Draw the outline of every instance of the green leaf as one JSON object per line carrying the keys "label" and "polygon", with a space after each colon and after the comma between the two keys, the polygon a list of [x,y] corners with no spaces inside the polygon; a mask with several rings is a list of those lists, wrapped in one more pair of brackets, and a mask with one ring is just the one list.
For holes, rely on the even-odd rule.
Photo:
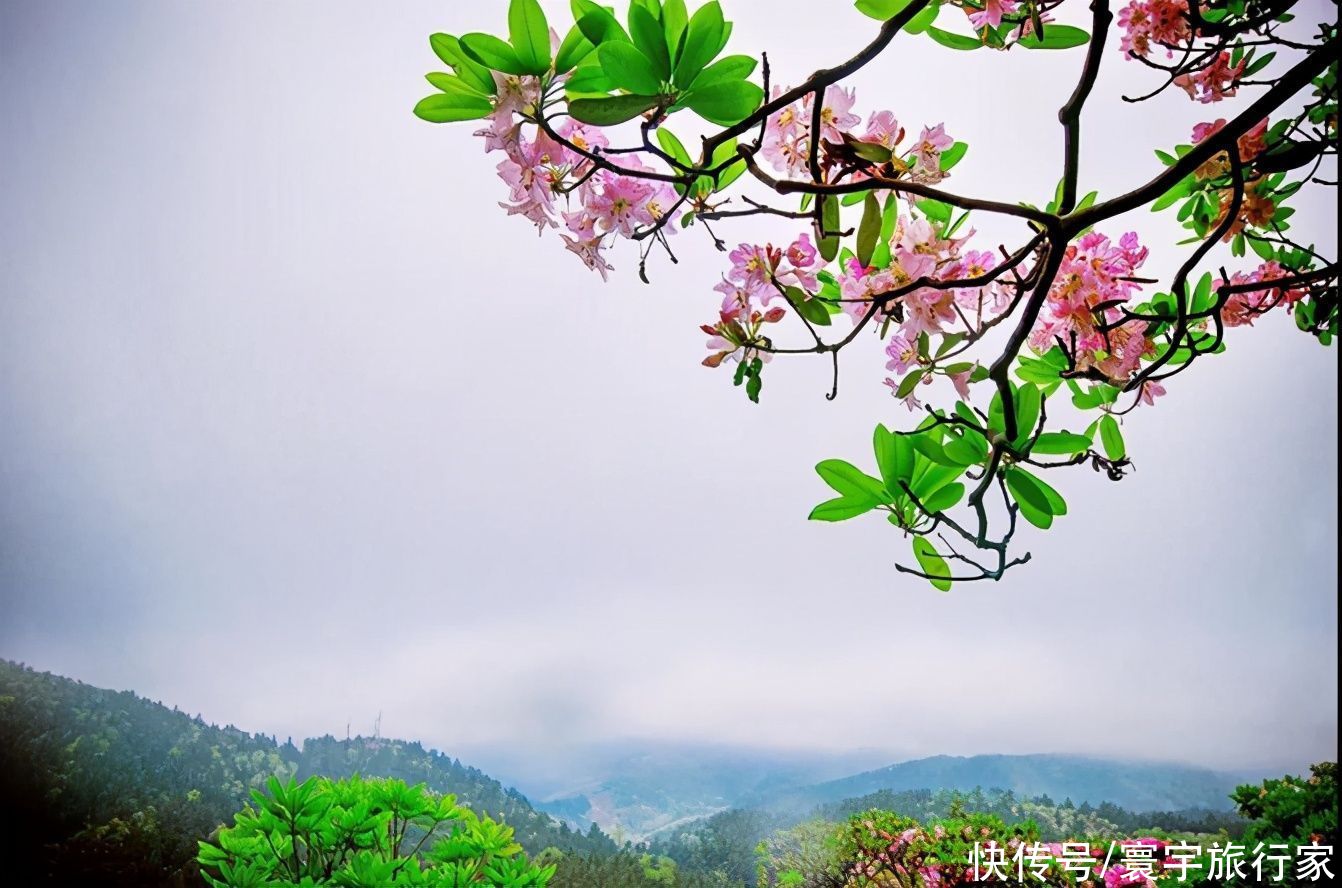
{"label": "green leaf", "polygon": [[912,0],[856,0],[855,7],[862,13],[872,18],[883,21],[890,19],[907,7]]}
{"label": "green leaf", "polygon": [[759,107],[764,97],[763,88],[748,81],[738,80],[717,83],[701,88],[696,87],[683,98],[684,104],[711,123],[727,126],[740,122]]}
{"label": "green leaf", "polygon": [[715,0],[711,0],[696,11],[688,24],[673,76],[674,83],[681,88],[687,88],[717,53],[725,25],[719,3]]}
{"label": "green leaf", "polygon": [[455,70],[457,74],[483,94],[491,95],[496,92],[497,86],[488,68],[473,60],[465,54],[458,39],[444,33],[436,33],[430,36],[431,47],[436,55]]}
{"label": "green leaf", "polygon": [[935,0],[912,18],[909,23],[905,26],[904,31],[910,34],[917,34],[922,33],[928,29],[938,17],[941,6],[939,0]]}
{"label": "green leaf", "polygon": [[1035,34],[1028,35],[1017,42],[1020,46],[1031,49],[1066,49],[1084,45],[1089,42],[1090,36],[1085,30],[1069,25],[1050,23],[1045,23],[1042,40]]}
{"label": "green leaf", "polygon": [[822,197],[822,235],[819,239],[818,249],[823,259],[827,262],[833,261],[838,254],[840,242],[839,234],[840,226],[840,204],[837,196],[830,194]]}
{"label": "green leaf", "polygon": [[662,13],[662,19],[667,46],[671,53],[671,63],[673,68],[677,60],[676,53],[679,47],[681,38],[688,24],[688,15],[685,0],[663,0]]}
{"label": "green leaf", "polygon": [[654,70],[653,63],[631,43],[617,42],[602,43],[597,49],[597,52],[602,68],[616,86],[638,95],[655,95],[661,92],[661,80]]}
{"label": "green leaf", "polygon": [[913,541],[913,552],[923,573],[927,575],[933,587],[943,592],[949,592],[952,586],[951,573],[948,564],[924,536],[916,536]]}
{"label": "green leaf", "polygon": [[599,126],[615,125],[632,119],[656,106],[660,100],[659,96],[636,95],[631,94],[601,98],[589,98],[575,99],[569,102],[568,109],[570,114],[581,122]]}
{"label": "green leaf", "polygon": [[946,511],[958,504],[965,494],[966,489],[963,483],[953,481],[921,501],[924,508],[930,515]]}
{"label": "green leaf", "polygon": [[722,58],[705,68],[695,79],[690,88],[700,89],[723,82],[745,80],[753,73],[757,65],[756,59],[747,55],[730,55]]}
{"label": "green leaf", "polygon": [[544,13],[537,0],[511,0],[508,11],[509,37],[518,58],[528,69],[527,73],[539,75],[549,71],[551,61],[550,50],[549,27]]}
{"label": "green leaf", "polygon": [[830,314],[822,300],[816,297],[808,297],[804,291],[797,287],[786,287],[787,295],[797,313],[815,326],[830,326],[832,322]]}
{"label": "green leaf", "polygon": [[594,51],[595,47],[575,24],[562,42],[555,59],[555,70],[558,75],[570,71]]}
{"label": "green leaf", "polygon": [[565,84],[566,93],[571,97],[591,96],[597,94],[604,96],[616,87],[599,64],[590,66],[583,64],[574,71]]}
{"label": "green leaf", "polygon": [[940,167],[942,171],[950,171],[964,157],[968,149],[968,143],[958,141],[940,155]]}
{"label": "green leaf", "polygon": [[693,162],[682,142],[669,130],[665,128],[660,128],[655,132],[658,142],[662,149],[682,164],[686,166],[691,166]]}
{"label": "green leaf", "polygon": [[655,73],[660,81],[669,80],[671,72],[671,63],[666,34],[661,23],[647,10],[639,6],[631,6],[628,14],[629,32],[634,45],[652,64]]}
{"label": "green leaf", "polygon": [[1042,394],[1039,388],[1032,384],[1026,383],[1016,389],[1014,401],[1016,420],[1017,435],[1012,443],[1014,447],[1021,447],[1033,434],[1041,414],[1042,406]]}
{"label": "green leaf", "polygon": [[909,488],[920,500],[925,501],[964,473],[964,465],[947,465],[943,463],[922,460],[916,468]]}
{"label": "green leaf", "polygon": [[618,21],[610,11],[589,0],[572,0],[572,10],[577,26],[595,47],[607,42],[629,42],[630,38]]}
{"label": "green leaf", "polygon": [[521,75],[532,73],[529,64],[522,61],[510,45],[494,35],[483,33],[464,34],[460,39],[460,45],[467,56],[488,68],[508,74]]}
{"label": "green leaf", "polygon": [[982,48],[984,44],[977,38],[965,36],[929,26],[927,30],[928,36],[935,42],[941,45],[955,50],[970,51]]}
{"label": "green leaf", "polygon": [[858,499],[869,498],[876,504],[886,501],[888,497],[882,482],[868,475],[844,460],[830,459],[818,463],[815,470],[825,482],[837,492],[844,496]]}
{"label": "green leaf", "polygon": [[476,97],[485,98],[482,94],[470,84],[458,76],[439,72],[432,72],[425,75],[429,83],[441,91],[447,93],[458,93]]}
{"label": "green leaf", "polygon": [[902,493],[901,482],[907,483],[911,478],[913,467],[912,449],[906,439],[890,431],[883,425],[877,425],[873,435],[873,447],[876,459],[886,490],[894,494]]}
{"label": "green leaf", "polygon": [[1091,444],[1091,439],[1087,436],[1066,432],[1044,432],[1039,435],[1031,451],[1033,454],[1048,455],[1072,455],[1087,451]]}
{"label": "green leaf", "polygon": [[1117,422],[1111,414],[1105,414],[1099,421],[1098,430],[1105,453],[1110,460],[1117,461],[1125,459],[1126,455],[1126,447],[1121,431]]}
{"label": "green leaf", "polygon": [[1011,471],[1022,476],[1018,481],[1024,480],[1033,485],[1044,497],[1047,503],[1049,513],[1053,516],[1066,516],[1068,509],[1065,501],[1059,493],[1051,486],[1037,476],[1018,466]]}
{"label": "green leaf", "polygon": [[415,105],[414,114],[424,120],[435,123],[452,122],[478,119],[488,116],[493,110],[492,103],[484,97],[465,92],[445,92],[426,97]]}
{"label": "green leaf", "polygon": [[1032,524],[1042,529],[1051,527],[1053,515],[1048,496],[1044,492],[1035,478],[1022,470],[1014,467],[1006,471],[1006,484],[1009,491],[1021,509],[1021,514]]}
{"label": "green leaf", "polygon": [[881,228],[882,218],[882,211],[879,200],[873,192],[866,192],[863,215],[857,232],[856,255],[859,263],[864,267],[869,266]]}
{"label": "green leaf", "polygon": [[814,508],[808,516],[808,520],[813,520],[834,522],[846,520],[859,516],[874,509],[878,504],[865,499],[856,499],[845,497],[838,497],[822,503]]}

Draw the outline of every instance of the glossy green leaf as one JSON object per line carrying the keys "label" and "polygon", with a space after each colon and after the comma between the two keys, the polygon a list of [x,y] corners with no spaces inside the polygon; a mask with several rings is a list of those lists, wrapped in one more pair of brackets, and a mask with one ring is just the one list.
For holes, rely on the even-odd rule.
{"label": "glossy green leaf", "polygon": [[1006,472],[1006,483],[1008,490],[1020,508],[1021,515],[1031,524],[1042,529],[1049,529],[1053,522],[1053,516],[1047,495],[1043,491],[1034,481],[1033,477],[1014,467]]}
{"label": "glossy green leaf", "polygon": [[868,475],[844,460],[830,459],[817,464],[816,471],[825,482],[837,492],[846,497],[855,498],[868,497],[876,503],[884,502],[888,498],[884,489],[883,482]]}
{"label": "glossy green leaf", "polygon": [[902,437],[890,431],[883,425],[877,425],[873,435],[873,447],[878,467],[887,491],[897,494],[902,492],[902,484],[910,481],[913,468],[912,451]]}
{"label": "glossy green leaf", "polygon": [[609,10],[589,0],[572,0],[571,6],[577,26],[593,45],[598,46],[606,42],[629,42],[630,38],[619,22]]}
{"label": "glossy green leaf", "polygon": [[1108,458],[1114,461],[1126,459],[1126,448],[1123,436],[1117,422],[1111,414],[1105,414],[1099,421],[1098,430],[1103,448]]}
{"label": "glossy green leaf", "polygon": [[904,32],[911,34],[917,34],[925,32],[936,20],[940,11],[940,0],[934,0],[930,4],[913,17],[905,27]]}
{"label": "glossy green leaf", "polygon": [[846,497],[838,497],[822,503],[815,507],[808,516],[808,520],[813,520],[834,522],[846,520],[862,515],[874,509],[878,504],[867,499],[854,499]]}
{"label": "glossy green leaf", "polygon": [[493,105],[489,100],[477,94],[462,92],[444,92],[429,96],[419,101],[414,108],[414,114],[424,120],[435,123],[452,122],[479,119],[487,116],[493,111]]}
{"label": "glossy green leaf", "polygon": [[921,501],[923,506],[930,515],[946,511],[957,505],[965,495],[966,489],[963,483],[953,481]]}
{"label": "glossy green leaf", "polygon": [[1019,448],[1032,436],[1041,416],[1043,400],[1041,390],[1034,385],[1027,383],[1016,388],[1014,400],[1017,435],[1012,445]]}
{"label": "glossy green leaf", "polygon": [[717,83],[706,87],[694,89],[685,96],[684,103],[697,114],[712,123],[724,126],[729,126],[739,122],[755,111],[763,101],[764,93],[762,87],[748,81],[738,80]]}
{"label": "glossy green leaf", "polygon": [[823,232],[819,238],[818,249],[823,259],[827,262],[833,261],[838,254],[840,243],[839,233],[840,227],[840,204],[837,196],[832,194],[822,197],[822,224]]}
{"label": "glossy green leaf", "polygon": [[1065,455],[1069,456],[1087,451],[1091,444],[1091,440],[1086,436],[1068,432],[1042,432],[1036,440],[1031,452],[1037,455]]}
{"label": "glossy green leaf", "polygon": [[497,86],[488,68],[467,56],[457,38],[443,33],[436,33],[430,36],[431,47],[439,58],[452,67],[457,74],[483,94],[492,95],[497,91]]}
{"label": "glossy green leaf", "polygon": [[933,41],[948,48],[964,51],[971,51],[981,48],[985,45],[979,38],[966,36],[929,26],[926,33]]}
{"label": "glossy green leaf", "polygon": [[532,73],[529,64],[523,62],[509,44],[493,35],[484,33],[470,33],[460,37],[460,45],[468,57],[490,69],[510,74],[521,75]]}
{"label": "glossy green leaf", "polygon": [[537,0],[510,0],[508,13],[509,39],[520,62],[528,68],[527,73],[538,75],[548,72],[551,62],[549,28],[544,11]]}
{"label": "glossy green leaf", "polygon": [[865,197],[863,215],[858,229],[856,243],[856,255],[859,263],[864,267],[869,266],[881,228],[882,212],[879,200],[874,193],[868,191]]}
{"label": "glossy green leaf", "polygon": [[604,43],[597,47],[597,54],[603,70],[617,87],[639,95],[657,95],[661,90],[661,80],[655,73],[652,62],[631,43],[617,41]]}
{"label": "glossy green leaf", "polygon": [[1042,40],[1035,34],[1027,35],[1018,42],[1019,46],[1031,49],[1066,49],[1084,45],[1089,42],[1090,36],[1086,31],[1077,27],[1049,22],[1044,24],[1044,35]]}
{"label": "glossy green leaf", "polygon": [[590,55],[596,48],[575,23],[562,43],[555,57],[555,70],[559,75],[571,70]]}
{"label": "glossy green leaf", "polygon": [[671,54],[671,62],[673,70],[677,60],[677,51],[689,20],[685,0],[663,0],[661,16],[667,44]]}
{"label": "glossy green leaf", "polygon": [[731,55],[718,60],[701,71],[691,86],[695,89],[701,89],[718,83],[745,80],[752,74],[757,66],[757,61],[753,57],[745,55]]}
{"label": "glossy green leaf", "polygon": [[940,157],[940,167],[942,171],[949,171],[960,162],[967,152],[968,148],[968,143],[956,141],[952,146],[942,153]]}
{"label": "glossy green leaf", "polygon": [[916,536],[913,541],[913,551],[921,569],[928,577],[934,588],[947,593],[952,587],[951,574],[948,564],[931,543],[924,536]]}
{"label": "glossy green leaf", "polygon": [[575,99],[569,102],[568,108],[571,115],[581,122],[599,126],[607,126],[626,122],[655,107],[661,99],[657,96],[635,95],[631,94],[601,98],[589,98]]}
{"label": "glossy green leaf", "polygon": [[673,79],[676,85],[686,89],[703,69],[712,61],[718,50],[725,24],[719,3],[715,0],[711,0],[696,11],[689,21],[674,72]]}
{"label": "glossy green leaf", "polygon": [[628,19],[630,35],[634,46],[650,61],[659,80],[664,81],[670,79],[671,69],[671,62],[666,35],[661,22],[648,11],[641,6],[630,6]]}
{"label": "glossy green leaf", "polygon": [[855,7],[862,13],[872,18],[882,21],[892,18],[908,6],[912,0],[856,0]]}

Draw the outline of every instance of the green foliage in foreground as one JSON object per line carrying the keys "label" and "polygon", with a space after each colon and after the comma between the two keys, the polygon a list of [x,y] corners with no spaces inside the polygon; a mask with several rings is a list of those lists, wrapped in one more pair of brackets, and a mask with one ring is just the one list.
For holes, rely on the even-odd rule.
{"label": "green foliage in foreground", "polygon": [[336,781],[314,777],[302,782],[269,780],[267,794],[253,791],[253,803],[236,815],[234,827],[221,830],[216,843],[201,842],[199,860],[206,882],[215,888],[276,888],[332,886],[347,888],[450,888],[485,886],[492,888],[545,888],[554,873],[554,865],[541,867],[529,862],[511,828],[457,805],[454,797],[432,794],[422,784],[409,786],[401,780],[348,778]]}

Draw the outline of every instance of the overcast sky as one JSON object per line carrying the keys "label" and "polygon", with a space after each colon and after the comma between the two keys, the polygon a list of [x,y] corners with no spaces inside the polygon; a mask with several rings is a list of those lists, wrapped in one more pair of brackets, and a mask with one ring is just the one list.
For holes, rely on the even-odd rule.
{"label": "overcast sky", "polygon": [[[1050,533],[1021,532],[1035,559],[999,584],[962,586],[947,596],[892,569],[908,546],[881,520],[820,527],[804,517],[827,494],[810,467],[827,456],[868,464],[871,426],[909,421],[885,388],[876,341],[846,359],[840,400],[828,404],[823,362],[774,362],[759,407],[699,362],[723,263],[696,230],[676,237],[681,264],[655,266],[652,286],[641,285],[626,251],[609,286],[495,203],[506,195],[470,126],[429,126],[409,114],[434,69],[427,34],[504,28],[504,2],[91,3],[5,0],[0,14],[0,655],[282,737],[369,730],[380,711],[383,734],[416,738],[486,767],[527,759],[539,775],[584,743],[645,739],[819,750],[878,749],[891,760],[938,753],[1065,751],[1290,769],[1337,754],[1337,359],[1277,315],[1230,333],[1229,350],[1174,381],[1168,397],[1124,422],[1137,471],[1118,485],[1082,469],[1057,478],[1073,509]],[[888,106],[911,128],[939,121],[972,148],[953,180],[959,191],[1045,203],[1056,181],[1061,142],[1055,116],[1074,79],[1082,53],[957,53],[905,37],[856,81],[862,111]],[[1112,50],[1085,121],[1083,186],[1111,196],[1156,172],[1152,147],[1170,147],[1210,113],[1179,94],[1134,107],[1117,98],[1153,84]],[[842,3],[731,0],[738,51],[770,50],[776,81],[793,82],[856,51],[877,26]],[[1137,213],[1105,230],[1139,225],[1165,275],[1181,260],[1171,221]],[[1336,243],[1335,205],[1315,204],[1295,218],[1321,244]],[[787,235],[747,222],[732,239]]]}

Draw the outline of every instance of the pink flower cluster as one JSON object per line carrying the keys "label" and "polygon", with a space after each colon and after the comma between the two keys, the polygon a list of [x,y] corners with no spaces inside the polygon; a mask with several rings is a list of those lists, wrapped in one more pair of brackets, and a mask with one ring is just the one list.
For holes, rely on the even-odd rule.
{"label": "pink flower cluster", "polygon": [[[747,360],[757,355],[753,346],[761,335],[762,324],[779,322],[787,314],[781,306],[769,308],[769,303],[777,298],[787,299],[783,291],[790,287],[799,288],[809,298],[818,287],[817,272],[820,264],[816,250],[807,234],[803,234],[784,250],[769,244],[762,246],[743,244],[729,254],[733,266],[715,290],[723,294],[718,323],[701,327],[710,337],[707,346],[713,353],[702,362],[707,366],[716,367],[729,357]],[[760,357],[767,362],[769,354],[760,352]]]}
{"label": "pink flower cluster", "polygon": [[[900,146],[905,137],[905,130],[890,111],[875,112],[869,120],[865,131],[860,136],[853,131],[861,124],[861,117],[852,111],[857,98],[853,90],[830,85],[826,90],[821,107],[821,147],[826,143],[840,144],[846,137],[887,148],[898,159],[901,155]],[[776,112],[767,119],[761,154],[778,172],[797,176],[807,170],[812,149],[811,130],[814,102],[813,94],[807,94],[803,99]],[[907,173],[910,180],[926,184],[934,184],[947,177],[940,167],[940,155],[953,145],[954,141],[940,124],[934,127],[924,127],[917,143],[901,150],[910,155]],[[774,92],[775,99],[785,91],[777,87]]]}
{"label": "pink flower cluster", "polygon": [[1187,18],[1188,10],[1186,0],[1134,0],[1118,12],[1117,23],[1123,34],[1120,45],[1121,50],[1130,58],[1149,56],[1153,47],[1165,47],[1167,56],[1173,56],[1173,49],[1190,39],[1191,33]]}
{"label": "pink flower cluster", "polygon": [[[1246,164],[1258,157],[1266,148],[1266,138],[1269,122],[1266,118],[1239,138],[1237,144],[1241,162]],[[1226,153],[1221,153],[1198,168],[1195,174],[1198,179],[1213,179],[1229,173],[1230,163]],[[1213,122],[1206,122],[1196,125],[1192,132],[1192,139],[1195,144],[1199,144],[1224,129],[1227,122],[1223,117]]]}
{"label": "pink flower cluster", "polygon": [[1116,245],[1101,233],[1090,232],[1068,247],[1043,311],[1027,342],[1036,353],[1044,354],[1060,343],[1066,351],[1074,355],[1077,369],[1098,371],[1117,384],[1122,384],[1138,370],[1142,358],[1154,351],[1154,344],[1145,336],[1145,322],[1130,321],[1108,331],[1100,330],[1101,322],[1119,320],[1122,316],[1119,306],[1141,288],[1132,278],[1148,257],[1148,250],[1140,245],[1135,231],[1125,234]]}
{"label": "pink flower cluster", "polygon": [[[498,176],[509,186],[509,200],[500,204],[511,215],[520,215],[535,224],[539,231],[563,226],[562,238],[570,251],[605,279],[612,267],[603,253],[617,236],[628,238],[665,217],[675,206],[678,197],[670,185],[605,170],[593,173],[590,155],[609,146],[602,130],[569,119],[557,130],[558,140],[539,128],[529,140],[517,115],[531,113],[541,97],[537,78],[495,75],[498,90],[489,126],[476,134],[484,138],[487,152],[501,151],[506,156],[498,165]],[[620,167],[631,172],[648,171],[636,158],[622,158]],[[673,232],[673,224],[663,230]]]}
{"label": "pink flower cluster", "polygon": [[1231,54],[1223,51],[1207,65],[1197,70],[1178,75],[1172,80],[1173,84],[1185,90],[1189,96],[1204,104],[1219,102],[1236,94],[1238,82],[1246,67],[1248,60],[1247,56],[1241,59],[1238,64],[1231,65]]}
{"label": "pink flower cluster", "polygon": [[[1279,306],[1291,306],[1305,295],[1304,291],[1295,288],[1266,286],[1265,289],[1231,293],[1221,311],[1221,317],[1226,326],[1238,326],[1251,325],[1261,315]],[[1261,283],[1267,285],[1288,275],[1287,271],[1276,261],[1267,261],[1251,272],[1235,272],[1227,282],[1219,279],[1213,283],[1216,288],[1228,283],[1235,286]]]}

